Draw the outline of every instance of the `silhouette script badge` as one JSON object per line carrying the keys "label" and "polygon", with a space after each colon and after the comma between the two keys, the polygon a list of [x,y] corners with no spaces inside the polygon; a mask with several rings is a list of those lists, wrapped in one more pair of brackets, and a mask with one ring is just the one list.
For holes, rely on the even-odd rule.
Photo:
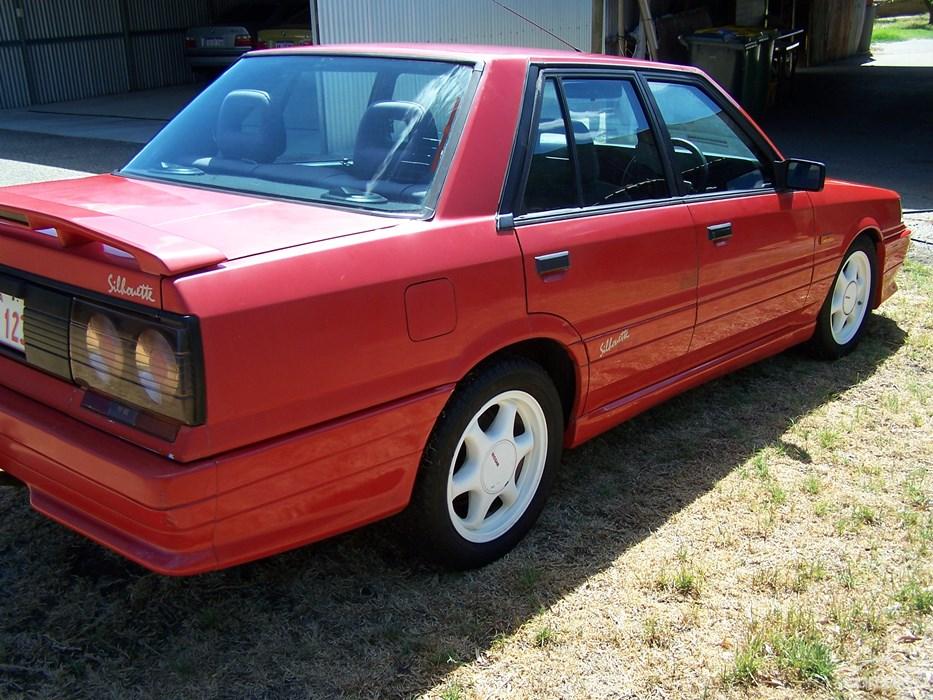
{"label": "silhouette script badge", "polygon": [[600,357],[601,357],[614,350],[625,341],[629,338],[629,331],[625,329],[615,336],[603,341],[600,346]]}
{"label": "silhouette script badge", "polygon": [[135,286],[130,286],[124,276],[111,274],[107,278],[110,293],[116,295],[130,298],[139,299],[150,302],[155,302],[153,291],[153,287],[149,284],[141,283]]}

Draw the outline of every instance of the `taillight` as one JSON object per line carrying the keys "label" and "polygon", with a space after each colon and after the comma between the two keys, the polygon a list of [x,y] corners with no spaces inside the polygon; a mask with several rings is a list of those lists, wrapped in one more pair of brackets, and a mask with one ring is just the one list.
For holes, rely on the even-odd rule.
{"label": "taillight", "polygon": [[258,40],[256,43],[255,48],[258,49],[265,49],[269,48],[268,42],[267,42],[263,40]]}
{"label": "taillight", "polygon": [[197,47],[197,42],[195,38],[191,37],[186,37],[184,41],[184,47],[188,49],[192,49]]}
{"label": "taillight", "polygon": [[253,48],[253,41],[252,37],[248,34],[243,34],[235,36],[234,45],[235,47],[246,48]]}
{"label": "taillight", "polygon": [[135,408],[182,423],[193,425],[203,420],[202,384],[195,352],[196,326],[193,319],[156,319],[105,307],[76,299],[72,305],[69,333],[69,356],[74,382]]}

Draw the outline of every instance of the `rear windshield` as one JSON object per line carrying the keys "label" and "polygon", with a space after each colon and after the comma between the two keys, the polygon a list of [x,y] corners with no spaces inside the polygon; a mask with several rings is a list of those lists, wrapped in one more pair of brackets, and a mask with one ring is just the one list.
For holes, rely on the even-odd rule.
{"label": "rear windshield", "polygon": [[401,214],[422,214],[444,152],[454,140],[451,132],[473,70],[471,66],[433,61],[343,56],[292,55],[250,57],[238,62],[184,109],[120,172],[171,182]]}

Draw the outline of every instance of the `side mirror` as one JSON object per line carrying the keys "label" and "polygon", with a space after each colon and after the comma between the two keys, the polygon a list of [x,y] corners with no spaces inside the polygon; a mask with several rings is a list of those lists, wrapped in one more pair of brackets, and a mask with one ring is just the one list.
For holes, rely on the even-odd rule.
{"label": "side mirror", "polygon": [[798,159],[787,159],[787,160],[775,162],[774,172],[776,189],[781,190],[794,190],[819,191],[823,189],[826,175],[826,167],[823,163]]}

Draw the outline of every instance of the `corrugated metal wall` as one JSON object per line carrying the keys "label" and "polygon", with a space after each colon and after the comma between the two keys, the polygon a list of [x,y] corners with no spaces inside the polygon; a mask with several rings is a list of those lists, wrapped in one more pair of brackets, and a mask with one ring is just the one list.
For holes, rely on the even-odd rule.
{"label": "corrugated metal wall", "polygon": [[0,0],[0,108],[11,108],[190,82],[193,77],[183,58],[183,42],[186,27],[209,22],[213,11],[233,0]]}
{"label": "corrugated metal wall", "polygon": [[[362,42],[371,41],[398,42],[478,43],[567,49],[566,45],[529,23],[487,0],[318,0],[319,23],[321,43]],[[592,0],[508,0],[503,3],[581,50],[589,51],[592,39]]]}
{"label": "corrugated metal wall", "polygon": [[28,104],[28,92],[26,88],[26,77],[16,24],[15,10],[13,0],[0,0],[0,107],[7,106],[13,107]]}
{"label": "corrugated metal wall", "polygon": [[183,45],[186,28],[210,22],[210,3],[202,0],[126,0],[126,8],[129,21],[132,69],[135,80],[134,89],[145,89],[191,82],[192,74],[184,60]]}
{"label": "corrugated metal wall", "polygon": [[17,29],[14,0],[0,0],[0,108],[7,107],[18,107],[28,104],[29,97],[27,87],[26,71],[23,61],[22,50]]}
{"label": "corrugated metal wall", "polygon": [[[0,0],[0,108],[13,108],[190,82],[193,77],[183,58],[184,31],[188,27],[209,22],[212,16],[244,0]],[[321,36],[323,43],[376,41],[481,43],[566,48],[560,41],[487,0],[318,0]],[[506,0],[507,5],[581,49],[590,49],[593,0]]]}

